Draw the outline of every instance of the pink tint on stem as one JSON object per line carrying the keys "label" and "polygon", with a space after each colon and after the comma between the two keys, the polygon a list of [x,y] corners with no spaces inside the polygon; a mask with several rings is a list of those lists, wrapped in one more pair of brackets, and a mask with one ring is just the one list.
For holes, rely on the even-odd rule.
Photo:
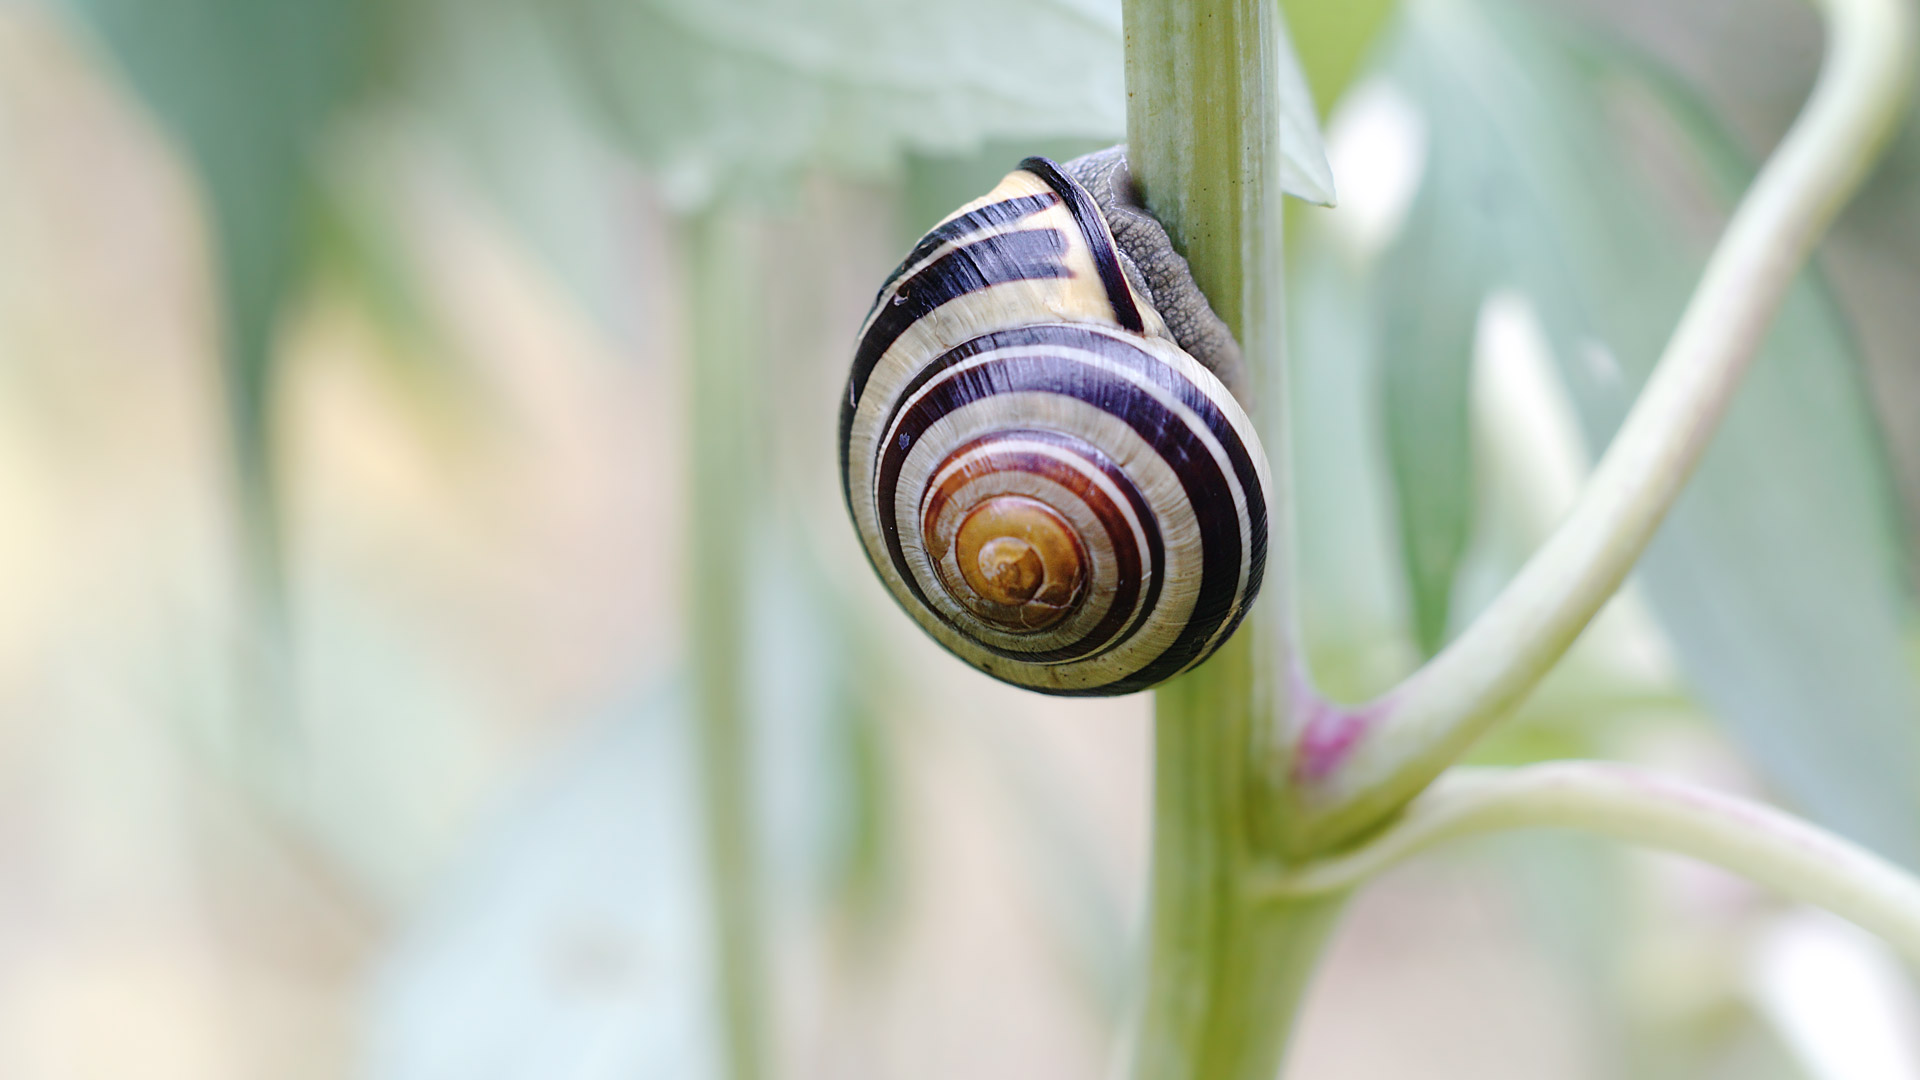
{"label": "pink tint on stem", "polygon": [[1358,706],[1347,706],[1328,701],[1312,691],[1298,695],[1296,700],[1304,721],[1300,729],[1294,760],[1294,777],[1296,781],[1310,783],[1322,781],[1339,768],[1362,738],[1378,723],[1387,710],[1385,701],[1377,701]]}

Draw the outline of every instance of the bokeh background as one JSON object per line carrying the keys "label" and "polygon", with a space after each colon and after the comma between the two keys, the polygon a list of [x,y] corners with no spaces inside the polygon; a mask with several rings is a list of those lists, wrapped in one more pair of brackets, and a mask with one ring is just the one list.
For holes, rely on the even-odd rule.
{"label": "bokeh background", "polygon": [[[910,629],[863,565],[838,498],[831,430],[849,342],[877,283],[919,232],[1035,149],[1062,156],[1113,142],[1125,128],[1118,5],[1110,0],[69,0],[0,0],[0,1076],[20,1079],[718,1077],[713,911],[690,699],[688,624],[710,597],[688,577],[690,518],[719,499],[742,518],[740,678],[747,696],[775,1075],[799,1077],[1102,1077],[1126,1013],[1146,856],[1150,698],[1053,702],[967,672]],[[1819,24],[1790,0],[1288,0],[1295,43],[1323,116],[1341,207],[1288,216],[1306,620],[1317,673],[1339,695],[1380,691],[1458,628],[1554,524],[1651,363],[1732,199],[1793,116],[1819,64]],[[1920,136],[1911,120],[1790,303],[1704,470],[1632,585],[1480,759],[1618,757],[1781,802],[1920,869],[1920,696],[1912,585],[1920,507]],[[1698,867],[1557,835],[1481,842],[1398,870],[1355,904],[1313,989],[1291,1077],[1920,1079],[1913,974],[1855,931]],[[693,430],[689,357],[717,335],[754,356],[736,412]],[[739,476],[695,485],[694,453],[743,446]]]}

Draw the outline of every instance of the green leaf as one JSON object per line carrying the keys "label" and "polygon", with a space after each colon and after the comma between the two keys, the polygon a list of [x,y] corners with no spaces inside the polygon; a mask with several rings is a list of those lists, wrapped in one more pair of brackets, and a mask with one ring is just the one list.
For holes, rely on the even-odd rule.
{"label": "green leaf", "polygon": [[1368,51],[1396,8],[1395,0],[1343,0],[1339,3],[1327,3],[1322,0],[1283,0],[1281,7],[1298,52],[1305,83],[1316,90],[1323,115],[1339,98],[1359,71]]}
{"label": "green leaf", "polygon": [[[561,0],[543,7],[578,72],[640,160],[657,172],[672,202],[690,208],[716,197],[781,197],[805,171],[818,170],[861,179],[896,176],[906,155],[965,158],[991,140],[1120,139],[1126,127],[1120,4],[1115,0],[827,0],[800,4],[753,0]],[[1327,201],[1333,192],[1304,83],[1295,77],[1281,90],[1299,103],[1282,135],[1290,191],[1312,201]]]}
{"label": "green leaf", "polygon": [[820,169],[861,178],[892,174],[903,151],[962,154],[992,136],[1116,136],[1125,128],[1119,7],[1108,0],[979,0],[973,4],[839,0],[800,4],[750,0],[564,0],[547,7],[570,55],[640,159],[656,171],[674,202],[691,207],[718,195],[781,192],[803,170]]}
{"label": "green leaf", "polygon": [[70,0],[118,61],[135,90],[185,148],[205,184],[225,302],[225,353],[231,426],[250,518],[271,549],[274,523],[269,415],[273,381],[272,340],[275,322],[299,265],[302,204],[309,155],[333,114],[351,93],[363,65],[368,20],[360,0]]}
{"label": "green leaf", "polygon": [[634,290],[635,260],[650,248],[642,234],[608,224],[632,219],[634,194],[631,162],[612,145],[581,99],[576,78],[539,10],[517,0],[398,0],[406,26],[393,89],[421,130],[407,133],[414,142],[424,136],[453,150],[463,180],[492,202],[522,240],[601,325],[628,341],[670,317],[660,290]]}
{"label": "green leaf", "polygon": [[1459,117],[1450,145],[1432,159],[1405,225],[1383,260],[1374,284],[1381,399],[1387,459],[1394,481],[1399,536],[1415,642],[1430,657],[1446,640],[1455,579],[1467,550],[1474,507],[1468,415],[1470,378],[1479,308],[1500,272],[1488,239],[1498,235],[1500,218],[1478,195],[1487,179],[1490,141],[1470,117]]}
{"label": "green leaf", "polygon": [[1279,38],[1277,45],[1280,62],[1278,76],[1280,143],[1282,158],[1281,180],[1283,191],[1312,204],[1332,207],[1336,201],[1334,180],[1321,137],[1315,102],[1283,16],[1276,20]]}
{"label": "green leaf", "polygon": [[[1912,614],[1902,579],[1891,489],[1848,330],[1813,272],[1794,289],[1694,481],[1648,552],[1640,578],[1694,688],[1780,789],[1819,820],[1913,866],[1920,864],[1920,707],[1901,641]],[[1605,447],[1659,354],[1699,272],[1723,211],[1749,176],[1733,142],[1683,91],[1616,53],[1581,48],[1541,17],[1496,0],[1416,0],[1387,67],[1391,78],[1431,124],[1428,184],[1469,176],[1468,189],[1417,203],[1405,239],[1388,258],[1410,263],[1380,273],[1433,287],[1387,293],[1396,304],[1480,304],[1474,289],[1442,284],[1483,258],[1493,268],[1487,283],[1520,289],[1540,312],[1593,450]],[[1461,493],[1471,466],[1459,416],[1470,359],[1455,347],[1386,360],[1395,441],[1418,443],[1394,453],[1404,509],[1410,484],[1437,482]],[[1420,315],[1448,327],[1469,316]],[[1445,243],[1419,243],[1422,229],[1436,230]],[[1445,416],[1416,418],[1422,400]]]}
{"label": "green leaf", "polygon": [[[388,1080],[413,1080],[665,1077],[705,1080],[725,1076],[712,929],[716,899],[703,845],[697,713],[691,695],[675,680],[590,720],[488,817],[444,881],[425,899],[379,967],[370,995],[368,1074]],[[745,572],[752,610],[743,636],[753,792],[765,918],[772,931],[841,929],[835,944],[872,947],[891,929],[900,815],[891,795],[887,719],[861,712],[859,679],[872,676],[884,650],[855,651],[866,636],[852,613],[819,585],[823,577],[791,520],[762,514]]]}
{"label": "green leaf", "polygon": [[422,908],[385,957],[371,987],[366,1062],[369,1075],[387,1080],[441,1080],[482,1075],[518,1080],[561,1075],[593,1080],[650,1075],[707,1080],[723,1076],[713,1002],[717,999],[708,929],[712,904],[700,849],[697,771],[685,694],[656,694],[584,733],[500,811],[442,888]]}
{"label": "green leaf", "polygon": [[1328,220],[1309,214],[1300,231],[1300,257],[1288,274],[1290,441],[1295,453],[1294,488],[1301,572],[1298,581],[1305,644],[1317,686],[1339,701],[1361,701],[1387,690],[1418,661],[1407,623],[1380,411],[1374,407],[1379,358],[1370,280],[1333,244]]}

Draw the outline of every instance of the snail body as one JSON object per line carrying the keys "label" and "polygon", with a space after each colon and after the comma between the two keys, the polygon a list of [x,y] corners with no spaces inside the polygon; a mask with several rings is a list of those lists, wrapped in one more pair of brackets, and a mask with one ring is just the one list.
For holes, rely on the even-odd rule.
{"label": "snail body", "polygon": [[1117,695],[1149,687],[1201,662],[1233,633],[1258,591],[1265,561],[1270,479],[1253,426],[1228,384],[1237,380],[1238,351],[1158,226],[1131,202],[1122,153],[1116,149],[1061,165],[1031,157],[987,195],[958,209],[925,236],[884,284],[859,336],[840,421],[841,477],[854,524],[880,578],[909,614],[950,651],[990,675],[1026,688],[1062,695]]}

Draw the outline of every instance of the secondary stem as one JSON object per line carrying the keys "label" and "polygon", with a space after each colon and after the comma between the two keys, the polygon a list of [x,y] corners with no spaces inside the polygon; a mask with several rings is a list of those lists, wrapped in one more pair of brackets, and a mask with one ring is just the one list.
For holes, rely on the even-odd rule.
{"label": "secondary stem", "polygon": [[1275,489],[1263,596],[1235,638],[1206,664],[1157,692],[1153,840],[1144,988],[1134,1031],[1132,1070],[1137,1080],[1273,1080],[1300,994],[1341,905],[1338,898],[1316,897],[1297,904],[1260,904],[1253,886],[1272,865],[1262,838],[1268,789],[1263,777],[1290,735],[1285,678],[1292,669],[1290,487],[1286,458],[1278,76],[1279,9],[1274,0],[1127,0],[1125,8],[1130,164],[1147,205],[1191,264],[1196,281],[1242,345],[1249,371],[1250,407],[1268,453]]}
{"label": "secondary stem", "polygon": [[713,208],[690,221],[686,236],[690,261],[692,353],[692,506],[690,622],[697,725],[714,921],[716,966],[729,1076],[734,1080],[756,1080],[764,1074],[765,1008],[756,846],[754,841],[750,738],[744,693],[746,576],[758,460],[748,434],[755,429],[753,301],[757,267],[752,236],[746,224],[723,208]]}
{"label": "secondary stem", "polygon": [[1545,675],[1619,586],[1694,471],[1787,290],[1815,243],[1876,157],[1903,106],[1913,47],[1912,18],[1903,0],[1814,0],[1827,20],[1827,50],[1820,77],[1807,106],[1740,203],[1657,367],[1569,516],[1488,609],[1430,663],[1387,697],[1357,710],[1323,708],[1303,737],[1308,750],[1287,791],[1296,811],[1285,820],[1295,851],[1325,851],[1373,826],[1420,791]]}
{"label": "secondary stem", "polygon": [[1293,904],[1324,892],[1342,894],[1401,861],[1451,838],[1528,827],[1574,829],[1697,858],[1741,875],[1790,898],[1826,908],[1885,938],[1912,961],[1920,965],[1920,880],[1869,851],[1784,812],[1756,803],[1622,766],[1593,762],[1563,762],[1511,770],[1456,770],[1414,802],[1394,825],[1356,851],[1278,876],[1268,886],[1275,901]]}

